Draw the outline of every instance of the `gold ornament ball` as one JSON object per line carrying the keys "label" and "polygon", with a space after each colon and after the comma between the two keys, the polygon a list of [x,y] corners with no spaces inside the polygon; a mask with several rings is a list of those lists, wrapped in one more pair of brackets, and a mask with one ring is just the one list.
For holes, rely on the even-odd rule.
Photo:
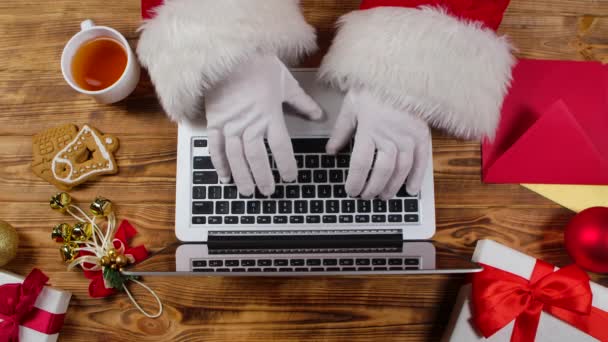
{"label": "gold ornament ball", "polygon": [[117,256],[117,252],[116,249],[112,248],[107,251],[107,256],[109,256],[111,258],[115,258]]}
{"label": "gold ornament ball", "polygon": [[62,192],[53,196],[50,201],[50,207],[54,210],[61,212],[65,212],[69,206],[71,204],[72,200],[71,196],[67,193],[66,192]]}
{"label": "gold ornament ball", "polygon": [[4,221],[0,221],[0,267],[4,266],[14,259],[17,253],[19,238],[17,233],[15,229],[10,225]]}
{"label": "gold ornament ball", "polygon": [[126,256],[124,255],[118,255],[115,260],[116,264],[120,267],[125,266],[128,264],[128,260]]}
{"label": "gold ornament ball", "polygon": [[104,256],[100,258],[100,265],[104,267],[107,267],[111,265],[111,262],[109,257],[108,256]]}

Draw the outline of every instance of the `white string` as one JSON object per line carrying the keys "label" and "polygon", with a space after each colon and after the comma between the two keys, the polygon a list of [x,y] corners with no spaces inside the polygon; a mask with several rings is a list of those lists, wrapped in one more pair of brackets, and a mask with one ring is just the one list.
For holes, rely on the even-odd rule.
{"label": "white string", "polygon": [[[107,220],[105,233],[96,223],[96,217],[90,218],[80,207],[70,204],[66,211],[79,222],[91,224],[93,230],[92,235],[93,241],[76,241],[79,247],[74,249],[74,251],[85,251],[94,254],[80,257],[71,262],[68,266],[68,271],[79,265],[83,270],[90,271],[98,271],[103,270],[103,266],[99,266],[99,259],[107,254],[108,245],[114,248],[116,241],[120,246],[117,250],[117,254],[123,254],[126,248],[120,239],[113,239],[116,228],[116,215],[112,212],[107,216]],[[155,314],[150,314],[143,309],[135,299],[124,283],[123,288],[133,304],[141,313],[150,318],[157,318],[161,316],[163,311],[163,306],[161,301],[157,294],[149,287],[136,279],[130,278],[130,280],[141,286],[149,292],[155,299],[159,306],[159,311]],[[135,262],[133,255],[125,255],[131,264]],[[70,208],[75,210],[83,216],[81,217],[70,210]],[[93,267],[88,267],[84,264],[93,264]],[[101,240],[101,244],[98,240]],[[79,246],[84,245],[84,247]]]}
{"label": "white string", "polygon": [[145,289],[154,297],[158,304],[159,308],[158,312],[155,314],[150,314],[143,309],[135,299],[130,292],[127,287],[123,283],[123,288],[132,302],[135,307],[144,315],[149,318],[157,318],[161,316],[163,312],[163,306],[161,301],[157,294],[149,287],[141,282],[135,279],[130,280],[134,282],[141,286]]}

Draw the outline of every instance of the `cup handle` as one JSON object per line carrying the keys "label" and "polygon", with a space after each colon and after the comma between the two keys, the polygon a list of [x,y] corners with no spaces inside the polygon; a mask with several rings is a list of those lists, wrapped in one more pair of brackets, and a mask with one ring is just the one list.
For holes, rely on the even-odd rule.
{"label": "cup handle", "polygon": [[95,25],[95,24],[92,20],[88,19],[84,21],[80,24],[81,28],[81,31],[84,31],[92,28],[97,25]]}

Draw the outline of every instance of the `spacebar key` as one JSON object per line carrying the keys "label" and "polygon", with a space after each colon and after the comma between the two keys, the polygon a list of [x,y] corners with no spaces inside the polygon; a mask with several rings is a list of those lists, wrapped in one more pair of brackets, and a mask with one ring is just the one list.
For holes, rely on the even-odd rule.
{"label": "spacebar key", "polygon": [[317,153],[325,153],[326,149],[326,145],[329,139],[317,138],[314,139],[292,139],[292,143],[294,151],[294,153],[298,154]]}

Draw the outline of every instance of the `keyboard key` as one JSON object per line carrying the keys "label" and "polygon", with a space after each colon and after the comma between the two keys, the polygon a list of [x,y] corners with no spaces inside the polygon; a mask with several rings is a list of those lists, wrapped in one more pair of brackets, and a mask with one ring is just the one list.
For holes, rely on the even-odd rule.
{"label": "keyboard key", "polygon": [[277,268],[265,268],[264,267],[263,272],[277,272]]}
{"label": "keyboard key", "polygon": [[407,222],[411,223],[414,222],[418,222],[418,215],[404,215],[404,221]]}
{"label": "keyboard key", "polygon": [[276,206],[277,202],[275,201],[264,201],[262,206],[263,208],[263,213],[266,214],[275,214],[276,212]]}
{"label": "keyboard key", "polygon": [[293,268],[279,268],[279,272],[293,272]]}
{"label": "keyboard key", "polygon": [[370,216],[368,215],[357,215],[355,219],[356,223],[369,223],[370,221]]}
{"label": "keyboard key", "polygon": [[353,200],[345,200],[341,202],[341,208],[343,213],[354,213],[355,211],[355,203],[357,203]]}
{"label": "keyboard key", "polygon": [[292,198],[290,199],[296,198],[300,198],[300,187],[296,185],[286,186],[286,198]]}
{"label": "keyboard key", "polygon": [[370,260],[368,259],[356,259],[355,263],[357,264],[355,265],[361,266],[365,266],[370,265]]}
{"label": "keyboard key", "polygon": [[208,140],[201,139],[197,139],[195,140],[194,141],[194,147],[199,148],[203,148],[208,146],[207,141]]}
{"label": "keyboard key", "polygon": [[303,224],[305,220],[304,216],[290,216],[290,223],[293,224]]}
{"label": "keyboard key", "polygon": [[207,267],[207,261],[205,260],[197,260],[193,261],[193,267]]}
{"label": "keyboard key", "polygon": [[253,196],[257,199],[266,199],[270,197],[268,196],[267,196],[261,193],[259,189],[256,186],[255,192],[255,196]]}
{"label": "keyboard key", "polygon": [[212,225],[217,225],[222,224],[223,220],[221,216],[213,216],[209,217],[208,223]]}
{"label": "keyboard key", "polygon": [[323,213],[324,209],[324,205],[323,201],[319,200],[314,200],[310,202],[310,212],[313,213]]}
{"label": "keyboard key", "polygon": [[305,157],[305,164],[306,168],[312,169],[313,168],[319,168],[319,157],[316,155],[309,155]]}
{"label": "keyboard key", "polygon": [[239,198],[242,199],[252,199],[253,197],[253,195],[248,195],[246,196],[242,194],[239,194]]}
{"label": "keyboard key", "polygon": [[348,168],[350,163],[350,155],[345,154],[341,154],[337,156],[337,166],[340,168]]}
{"label": "keyboard key", "polygon": [[408,266],[403,269],[407,270],[419,270],[419,267],[417,266]]}
{"label": "keyboard key", "polygon": [[285,187],[282,185],[278,185],[275,187],[275,191],[271,196],[272,199],[281,199],[285,197]]}
{"label": "keyboard key", "polygon": [[224,218],[225,225],[226,224],[238,224],[239,222],[239,218],[236,216],[228,216]]}
{"label": "keyboard key", "polygon": [[372,261],[372,265],[378,266],[379,265],[386,265],[387,262],[386,259],[373,259]]}
{"label": "keyboard key", "polygon": [[236,186],[227,186],[225,187],[224,188],[224,199],[236,199],[238,196],[238,190]]}
{"label": "keyboard key", "polygon": [[257,219],[257,223],[260,224],[270,224],[271,222],[271,217],[269,216],[258,216]]}
{"label": "keyboard key", "polygon": [[405,212],[418,212],[418,200],[416,199],[406,199],[405,201],[404,199],[404,204]]}
{"label": "keyboard key", "polygon": [[337,223],[337,216],[333,215],[324,215],[323,218],[323,223],[328,224],[332,224]]}
{"label": "keyboard key", "polygon": [[214,269],[204,268],[196,268],[192,271],[197,272],[214,272]]}
{"label": "keyboard key", "polygon": [[334,185],[333,187],[334,193],[333,197],[338,198],[346,198],[347,196],[344,185],[340,184],[341,185]]}
{"label": "keyboard key", "polygon": [[330,170],[329,175],[329,181],[332,183],[343,183],[344,181],[343,175],[343,171],[341,170]]}
{"label": "keyboard key", "polygon": [[206,194],[207,190],[206,187],[202,186],[195,186],[193,189],[193,199],[197,199],[198,200],[202,199],[206,199]]}
{"label": "keyboard key", "polygon": [[372,268],[370,267],[360,267],[359,266],[358,271],[372,271]]}
{"label": "keyboard key", "polygon": [[371,201],[367,200],[357,200],[357,211],[360,213],[367,213],[371,212]]}
{"label": "keyboard key", "polygon": [[193,173],[193,183],[196,184],[218,184],[219,180],[217,173],[214,171],[198,171]]}
{"label": "keyboard key", "polygon": [[391,258],[390,260],[389,258],[388,264],[391,265],[395,266],[396,265],[403,265],[403,260],[399,258]]}
{"label": "keyboard key", "polygon": [[278,212],[281,214],[291,214],[292,212],[292,202],[290,201],[279,201],[279,207]]}
{"label": "keyboard key", "polygon": [[298,172],[298,183],[311,183],[312,181],[312,172],[309,170],[301,170],[299,171]]}
{"label": "keyboard key", "polygon": [[316,215],[310,215],[306,217],[306,223],[309,224],[317,224],[321,222],[321,217]]}
{"label": "keyboard key", "polygon": [[302,169],[304,166],[304,157],[301,155],[296,155],[295,157],[298,169]]}
{"label": "keyboard key", "polygon": [[240,215],[245,214],[245,210],[246,206],[245,207],[245,202],[241,201],[234,201],[232,202],[231,203],[231,213],[235,215]]}
{"label": "keyboard key", "polygon": [[330,214],[339,213],[340,205],[339,201],[337,200],[329,200],[324,203],[326,203],[326,207],[325,212]]}
{"label": "keyboard key", "polygon": [[220,268],[216,269],[216,272],[230,272],[230,269],[228,268]]}
{"label": "keyboard key", "polygon": [[387,202],[383,200],[377,199],[376,198],[373,202],[373,211],[376,213],[383,213],[387,212]]}
{"label": "keyboard key", "polygon": [[261,202],[259,201],[250,201],[248,202],[247,203],[247,214],[259,214],[261,211]]}
{"label": "keyboard key", "polygon": [[293,266],[304,266],[305,262],[304,259],[293,259],[291,260],[290,261],[290,265]]}
{"label": "keyboard key", "polygon": [[336,157],[331,155],[323,155],[321,159],[321,163],[322,167],[328,169],[335,168],[336,166]]}
{"label": "keyboard key", "polygon": [[323,259],[323,265],[326,266],[336,266],[338,263],[337,259]]}
{"label": "keyboard key", "polygon": [[288,217],[286,216],[274,216],[273,219],[273,223],[276,224],[287,224],[288,222]]}
{"label": "keyboard key", "polygon": [[305,198],[316,198],[316,187],[313,185],[306,185],[302,187],[302,197]]}
{"label": "keyboard key", "polygon": [[328,175],[327,170],[315,170],[313,175],[313,179],[316,184],[329,182],[328,181]]}
{"label": "keyboard key", "polygon": [[311,270],[309,271],[314,272],[324,272],[325,269],[322,267],[314,267],[309,269]]}
{"label": "keyboard key", "polygon": [[318,188],[318,197],[321,198],[331,198],[332,196],[332,189],[330,185],[319,185]]}
{"label": "keyboard key", "polygon": [[403,211],[402,201],[400,200],[391,199],[393,200],[389,200],[388,207],[390,212],[395,213],[399,213]]}
{"label": "keyboard key", "polygon": [[257,263],[258,266],[272,266],[272,260],[266,259],[261,259],[263,260],[258,260]]}
{"label": "keyboard key", "polygon": [[208,189],[208,198],[211,199],[222,199],[222,188],[219,186],[210,186]]}
{"label": "keyboard key", "polygon": [[403,269],[403,267],[389,267],[389,270],[392,271],[402,271]]}
{"label": "keyboard key", "polygon": [[389,270],[385,267],[374,267],[373,270],[376,271],[386,271]]}
{"label": "keyboard key", "polygon": [[419,260],[417,259],[410,258],[406,258],[404,261],[405,265],[411,266],[412,265],[419,265]]}
{"label": "keyboard key", "polygon": [[250,268],[246,270],[248,271],[246,272],[262,272],[261,268]]}
{"label": "keyboard key", "polygon": [[299,268],[295,268],[295,272],[308,272],[308,268],[302,267],[297,267]]}
{"label": "keyboard key", "polygon": [[221,215],[229,214],[230,210],[230,205],[228,201],[217,201],[216,204],[215,213]]}
{"label": "keyboard key", "polygon": [[214,203],[209,201],[205,201],[201,202],[193,202],[192,207],[192,214],[197,215],[206,215],[213,214],[214,207]]}
{"label": "keyboard key", "polygon": [[340,268],[338,267],[330,267],[326,268],[326,271],[331,272],[339,272],[340,270]]}
{"label": "keyboard key", "polygon": [[397,194],[397,197],[401,198],[408,197],[417,197],[412,195],[411,195],[407,193],[407,192],[406,188],[405,183],[400,189]]}
{"label": "keyboard key", "polygon": [[315,139],[308,138],[303,139],[292,139],[292,143],[294,151],[294,153],[298,154],[315,153],[325,153],[328,140],[327,138],[313,138]]}
{"label": "keyboard key", "polygon": [[275,259],[274,262],[274,266],[288,266],[288,260],[284,259]]}
{"label": "keyboard key", "polygon": [[321,260],[319,259],[309,259],[306,261],[306,265],[309,266],[320,266],[321,264]]}
{"label": "keyboard key", "polygon": [[253,216],[243,216],[239,219],[241,219],[241,224],[254,224],[255,222],[255,217]]}
{"label": "keyboard key", "polygon": [[303,200],[299,200],[294,202],[294,212],[297,214],[304,214],[308,213],[308,202]]}
{"label": "keyboard key", "polygon": [[252,267],[256,265],[256,261],[254,260],[248,259],[250,260],[243,260],[241,261],[241,265],[245,267]]}
{"label": "keyboard key", "polygon": [[239,260],[226,260],[225,263],[226,267],[238,267],[239,265]]}
{"label": "keyboard key", "polygon": [[342,266],[350,266],[354,265],[354,260],[352,259],[340,259],[339,264]]}
{"label": "keyboard key", "polygon": [[389,215],[388,218],[388,222],[393,223],[401,223],[402,221],[402,216],[400,215]]}
{"label": "keyboard key", "polygon": [[192,224],[197,225],[207,224],[206,223],[206,217],[198,217],[194,216],[196,217],[192,217]]}
{"label": "keyboard key", "polygon": [[384,215],[373,215],[372,218],[372,222],[375,223],[385,223],[386,221],[386,216]]}
{"label": "keyboard key", "polygon": [[352,272],[356,271],[356,268],[354,267],[344,267],[343,266],[342,271],[347,272]]}
{"label": "keyboard key", "polygon": [[193,169],[198,170],[214,170],[215,168],[213,165],[210,157],[194,157],[193,164]]}
{"label": "keyboard key", "polygon": [[340,223],[353,223],[354,220],[353,216],[349,215],[340,215],[339,220]]}
{"label": "keyboard key", "polygon": [[234,268],[233,267],[232,272],[246,272],[246,269],[244,268]]}
{"label": "keyboard key", "polygon": [[210,260],[209,262],[209,266],[212,267],[221,267],[225,264],[223,264],[223,260]]}

